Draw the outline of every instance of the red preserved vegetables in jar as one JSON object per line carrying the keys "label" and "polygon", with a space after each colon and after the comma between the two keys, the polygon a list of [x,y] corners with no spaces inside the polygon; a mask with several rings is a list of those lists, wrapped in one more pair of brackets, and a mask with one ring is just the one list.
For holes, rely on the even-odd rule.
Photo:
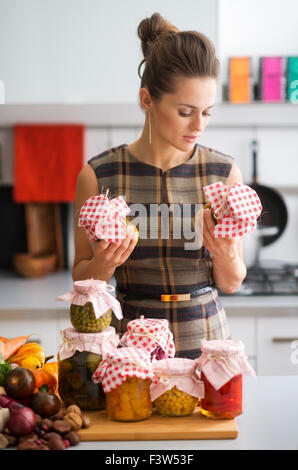
{"label": "red preserved vegetables in jar", "polygon": [[244,410],[244,374],[248,373],[255,376],[255,373],[247,361],[247,357],[244,353],[244,346],[241,341],[225,340],[202,340],[201,346],[202,354],[197,360],[201,373],[201,379],[204,383],[204,398],[201,399],[201,413],[207,417],[221,419],[231,419],[241,414]]}

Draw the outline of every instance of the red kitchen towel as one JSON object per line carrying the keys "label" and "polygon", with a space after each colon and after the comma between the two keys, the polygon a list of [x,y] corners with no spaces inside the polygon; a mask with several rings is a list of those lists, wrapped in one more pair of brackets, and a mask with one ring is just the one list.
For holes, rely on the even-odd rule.
{"label": "red kitchen towel", "polygon": [[84,164],[84,125],[78,125],[51,124],[40,125],[32,124],[28,125],[16,125],[14,129],[15,156],[14,167],[14,186],[13,197],[15,202],[23,203],[32,202],[66,202],[74,200],[77,177]]}

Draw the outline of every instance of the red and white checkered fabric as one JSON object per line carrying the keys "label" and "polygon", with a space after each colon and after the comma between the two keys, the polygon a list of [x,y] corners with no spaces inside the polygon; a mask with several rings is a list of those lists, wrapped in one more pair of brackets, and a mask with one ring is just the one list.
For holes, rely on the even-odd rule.
{"label": "red and white checkered fabric", "polygon": [[154,379],[154,375],[149,353],[143,349],[132,347],[125,347],[114,350],[113,352],[107,352],[104,356],[102,361],[94,373],[92,379],[94,383],[102,383],[103,389],[106,394],[110,392],[124,383],[128,377],[136,377],[142,379]]}
{"label": "red and white checkered fabric", "polygon": [[153,362],[153,371],[157,379],[150,384],[150,393],[152,402],[162,394],[171,389],[175,386],[180,390],[192,396],[199,398],[204,398],[204,383],[199,377],[197,370],[197,364],[195,360],[184,358],[170,358]]}
{"label": "red and white checkered fabric", "polygon": [[127,233],[127,226],[124,219],[130,212],[130,210],[123,198],[119,196],[113,199],[110,199],[103,194],[97,196],[93,196],[86,200],[81,209],[77,226],[85,228],[88,238],[93,242],[102,239],[108,242],[117,242],[124,239]]}
{"label": "red and white checkered fabric", "polygon": [[226,186],[223,182],[218,182],[204,187],[203,189],[210,204],[213,212],[213,216],[217,219],[217,225],[215,226],[213,234],[215,238],[230,238],[242,236],[255,231],[257,227],[257,220],[262,210],[261,202],[256,192],[250,187],[246,185],[237,183],[233,185]]}
{"label": "red and white checkered fabric", "polygon": [[202,354],[196,361],[199,368],[204,374],[215,390],[219,390],[224,385],[235,376],[241,374],[249,374],[254,377],[256,376],[255,372],[248,362],[247,357],[244,351],[244,345],[242,341],[238,340],[207,340],[203,339],[201,342],[201,348]]}
{"label": "red and white checkered fabric", "polygon": [[127,325],[127,330],[121,338],[120,343],[121,345],[129,347],[135,347],[142,348],[151,353],[153,351],[159,346],[170,357],[175,357],[175,346],[172,333],[169,329],[169,324],[167,319],[160,319],[144,318],[142,315],[140,318],[130,321]]}

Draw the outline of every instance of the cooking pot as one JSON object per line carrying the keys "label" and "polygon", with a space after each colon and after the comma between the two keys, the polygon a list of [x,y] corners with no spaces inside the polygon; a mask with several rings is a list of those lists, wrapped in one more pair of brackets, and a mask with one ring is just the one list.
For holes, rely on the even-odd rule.
{"label": "cooking pot", "polygon": [[276,226],[268,227],[264,227],[258,224],[256,231],[252,233],[246,234],[243,238],[243,256],[244,262],[247,268],[259,265],[259,259],[260,249],[262,245],[265,238],[275,236],[279,232],[279,228]]}

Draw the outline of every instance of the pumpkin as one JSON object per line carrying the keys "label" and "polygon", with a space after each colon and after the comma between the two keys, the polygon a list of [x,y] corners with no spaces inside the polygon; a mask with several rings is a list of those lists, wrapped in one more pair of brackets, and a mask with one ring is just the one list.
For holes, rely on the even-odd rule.
{"label": "pumpkin", "polygon": [[37,343],[32,342],[25,344],[19,348],[15,354],[9,358],[9,362],[18,364],[18,365],[26,368],[33,369],[40,368],[45,362],[46,357],[44,349]]}
{"label": "pumpkin", "polygon": [[51,363],[45,363],[42,367],[35,369],[31,369],[35,377],[36,384],[36,388],[34,392],[35,394],[41,391],[55,393],[58,391],[58,362]]}

